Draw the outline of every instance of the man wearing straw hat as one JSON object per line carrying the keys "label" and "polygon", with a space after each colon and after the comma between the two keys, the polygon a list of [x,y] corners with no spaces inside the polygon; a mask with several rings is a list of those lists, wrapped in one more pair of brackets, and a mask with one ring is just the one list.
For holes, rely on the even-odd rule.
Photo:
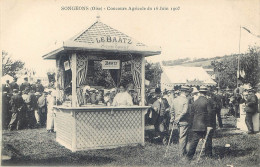
{"label": "man wearing straw hat", "polygon": [[172,124],[173,122],[177,124],[178,125],[179,133],[179,150],[181,155],[185,155],[186,153],[187,138],[188,130],[188,118],[189,120],[188,108],[189,102],[187,96],[189,92],[189,87],[183,86],[182,85],[180,96],[179,96],[173,100],[173,103],[171,107],[171,120]]}
{"label": "man wearing straw hat", "polygon": [[22,97],[18,94],[18,90],[17,89],[13,89],[13,96],[11,98],[10,102],[12,115],[11,120],[9,124],[9,128],[7,129],[11,130],[9,131],[14,130],[15,126],[17,130],[20,129],[21,125],[22,118],[21,116],[21,112],[24,105],[24,102]]}
{"label": "man wearing straw hat", "polygon": [[207,135],[205,149],[205,153],[208,157],[212,155],[212,137],[213,133],[212,131],[214,124],[214,114],[211,109],[210,103],[206,97],[207,91],[208,91],[206,87],[202,86],[201,86],[199,91],[200,93],[199,97],[192,105],[191,110],[192,110],[190,118],[191,130],[191,139],[189,139],[189,142],[187,148],[187,156],[188,160],[191,160],[195,154],[196,148],[200,139],[205,137]]}

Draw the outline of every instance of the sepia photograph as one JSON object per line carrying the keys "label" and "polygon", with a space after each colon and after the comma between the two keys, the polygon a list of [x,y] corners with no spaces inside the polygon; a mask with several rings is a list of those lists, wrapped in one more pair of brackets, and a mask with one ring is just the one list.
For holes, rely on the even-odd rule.
{"label": "sepia photograph", "polygon": [[95,0],[0,0],[0,29],[1,69],[1,138],[1,166],[176,166],[235,167],[260,166],[260,103],[260,0],[199,0],[195,1],[189,0]]}

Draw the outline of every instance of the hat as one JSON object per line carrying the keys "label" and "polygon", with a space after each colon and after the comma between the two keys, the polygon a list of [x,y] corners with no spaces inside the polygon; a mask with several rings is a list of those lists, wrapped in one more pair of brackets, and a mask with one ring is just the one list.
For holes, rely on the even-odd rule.
{"label": "hat", "polygon": [[195,87],[193,87],[192,95],[193,94],[199,93],[198,89]]}
{"label": "hat", "polygon": [[189,87],[185,86],[181,86],[181,91],[189,91]]}
{"label": "hat", "polygon": [[113,88],[112,87],[111,92],[116,91],[116,90],[117,89]]}
{"label": "hat", "polygon": [[177,90],[173,93],[175,94],[179,94],[179,90]]}
{"label": "hat", "polygon": [[51,94],[51,96],[56,97],[57,97],[57,94],[54,90]]}
{"label": "hat", "polygon": [[248,92],[254,92],[254,87],[253,89],[252,87],[248,89]]}
{"label": "hat", "polygon": [[15,93],[18,93],[18,89],[13,89],[14,94]]}
{"label": "hat", "polygon": [[161,93],[161,89],[160,88],[156,88],[155,91],[156,94],[160,94]]}
{"label": "hat", "polygon": [[96,91],[96,89],[94,88],[90,88],[89,91]]}
{"label": "hat", "polygon": [[84,86],[83,90],[86,91],[86,90],[90,90],[90,86],[86,85],[88,86]]}
{"label": "hat", "polygon": [[41,93],[40,92],[36,92],[35,95],[41,95]]}
{"label": "hat", "polygon": [[135,89],[129,89],[129,91],[135,91]]}
{"label": "hat", "polygon": [[155,93],[155,89],[151,89],[150,92],[151,93]]}
{"label": "hat", "polygon": [[208,91],[207,87],[203,86],[201,86],[199,92],[207,92]]}

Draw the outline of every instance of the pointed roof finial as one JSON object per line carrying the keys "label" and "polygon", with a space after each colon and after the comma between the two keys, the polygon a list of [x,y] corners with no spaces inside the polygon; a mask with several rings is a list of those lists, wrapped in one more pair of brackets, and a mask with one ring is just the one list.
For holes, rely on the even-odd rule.
{"label": "pointed roof finial", "polygon": [[97,22],[101,21],[100,20],[100,15],[98,13],[96,17],[97,18]]}

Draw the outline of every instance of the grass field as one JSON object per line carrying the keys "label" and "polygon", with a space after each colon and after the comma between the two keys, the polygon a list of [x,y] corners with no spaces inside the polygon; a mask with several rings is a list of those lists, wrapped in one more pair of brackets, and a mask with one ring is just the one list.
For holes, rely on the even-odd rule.
{"label": "grass field", "polygon": [[[260,161],[259,157],[260,153],[260,134],[249,135],[242,133],[234,128],[234,117],[223,119],[224,125],[224,129],[217,130],[217,131],[213,140],[213,157],[209,159],[202,157],[200,162],[197,165],[195,162],[202,144],[198,146],[196,155],[194,156],[194,160],[189,164],[181,159],[178,155],[178,144],[171,144],[167,157],[163,159],[166,147],[160,144],[151,142],[146,142],[145,146],[125,147],[107,150],[100,150],[82,151],[74,153],[60,145],[55,140],[55,133],[47,133],[45,129],[32,129],[17,131],[3,131],[3,149],[2,153],[12,155],[14,157],[8,161],[2,161],[2,165],[15,165],[32,166],[44,165],[48,166],[57,165],[65,165],[76,166],[77,165],[92,166],[163,166],[226,166],[230,165],[235,166],[260,166]],[[231,145],[230,149],[225,149],[225,144],[229,144]]]}

